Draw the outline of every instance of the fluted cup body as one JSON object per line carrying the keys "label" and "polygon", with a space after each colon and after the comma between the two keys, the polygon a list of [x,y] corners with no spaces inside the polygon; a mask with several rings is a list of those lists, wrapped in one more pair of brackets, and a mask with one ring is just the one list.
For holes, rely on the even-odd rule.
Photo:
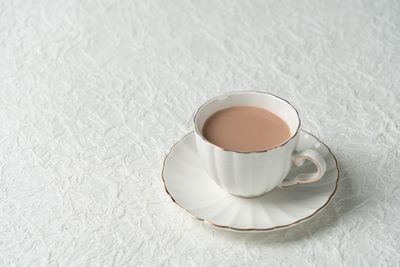
{"label": "fluted cup body", "polygon": [[[260,92],[236,92],[223,95],[210,100],[200,107],[197,112],[194,119],[197,150],[204,167],[210,177],[219,186],[228,192],[234,195],[244,197],[253,197],[261,195],[271,190],[280,185],[289,172],[292,166],[292,155],[297,145],[299,134],[300,120],[297,111],[289,102],[271,94]],[[242,152],[224,149],[210,142],[203,136],[202,132],[204,124],[208,117],[220,110],[230,107],[248,105],[264,108],[274,113],[284,120],[288,125],[291,132],[290,138],[272,148],[267,150]]]}

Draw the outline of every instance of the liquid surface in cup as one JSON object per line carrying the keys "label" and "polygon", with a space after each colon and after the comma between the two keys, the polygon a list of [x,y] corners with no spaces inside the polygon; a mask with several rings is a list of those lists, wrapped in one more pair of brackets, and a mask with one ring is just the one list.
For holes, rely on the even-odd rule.
{"label": "liquid surface in cup", "polygon": [[290,130],[286,122],[278,116],[271,112],[262,108],[251,106],[236,106],[220,110],[209,117],[204,124],[202,134],[208,141],[224,149],[243,152],[260,151],[273,148],[283,143],[290,138],[291,134]]}

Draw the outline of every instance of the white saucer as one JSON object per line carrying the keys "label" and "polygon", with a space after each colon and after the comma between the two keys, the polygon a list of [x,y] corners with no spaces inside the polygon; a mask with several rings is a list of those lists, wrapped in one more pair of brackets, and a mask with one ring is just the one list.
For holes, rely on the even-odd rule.
{"label": "white saucer", "polygon": [[[239,231],[271,231],[293,226],[311,218],[328,205],[337,189],[339,177],[339,167],[336,159],[328,147],[311,134],[301,131],[300,139],[297,150],[302,150],[308,148],[314,148],[324,156],[327,164],[327,171],[320,181],[310,184],[305,184],[284,188],[278,188],[259,197],[253,198],[242,198],[231,195],[216,185],[208,176],[202,166],[197,154],[194,132],[190,132],[174,145],[165,159],[162,174],[165,189],[173,202],[197,219],[216,227]],[[310,163],[299,167],[294,167],[288,175],[293,176],[300,172],[310,172],[313,167]]]}

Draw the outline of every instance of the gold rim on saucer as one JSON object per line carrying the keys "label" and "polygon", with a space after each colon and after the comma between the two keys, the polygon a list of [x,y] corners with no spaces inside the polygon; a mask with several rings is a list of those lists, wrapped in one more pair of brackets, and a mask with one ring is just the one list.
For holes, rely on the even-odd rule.
{"label": "gold rim on saucer", "polygon": [[162,174],[161,174],[165,192],[168,194],[172,201],[174,203],[180,208],[187,212],[194,218],[205,223],[217,228],[227,229],[236,231],[241,232],[264,232],[277,230],[291,227],[307,220],[313,217],[323,210],[330,202],[337,191],[338,187],[338,183],[340,179],[340,170],[339,165],[337,159],[330,149],[327,145],[312,134],[306,131],[302,130],[304,132],[314,137],[317,141],[324,145],[332,156],[335,161],[336,167],[338,173],[336,179],[335,189],[331,194],[326,202],[313,213],[292,223],[284,225],[281,225],[269,228],[237,228],[225,225],[220,225],[208,220],[201,218],[197,217],[190,212],[179,204],[174,198],[168,190],[164,176],[164,172],[165,164],[167,158],[171,152],[173,148],[187,136],[195,131],[192,131],[185,135],[177,142],[171,147],[169,152],[165,157],[163,163]]}

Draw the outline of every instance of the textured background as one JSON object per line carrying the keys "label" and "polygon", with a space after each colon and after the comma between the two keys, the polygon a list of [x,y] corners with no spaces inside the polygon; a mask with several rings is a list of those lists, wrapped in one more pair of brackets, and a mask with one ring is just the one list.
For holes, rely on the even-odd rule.
{"label": "textured background", "polygon": [[[369,265],[394,266],[400,263],[400,125],[400,1],[394,1],[180,1],[0,1],[0,266],[125,266],[190,266],[245,265],[364,266]],[[275,93],[290,100],[300,111],[304,128],[319,137],[331,147],[340,162],[342,173],[339,192],[325,212],[298,227],[267,234],[239,234],[214,230],[196,221],[173,205],[164,192],[160,176],[162,161],[172,144],[192,129],[191,121],[196,107],[211,97],[234,90],[257,90]]]}

